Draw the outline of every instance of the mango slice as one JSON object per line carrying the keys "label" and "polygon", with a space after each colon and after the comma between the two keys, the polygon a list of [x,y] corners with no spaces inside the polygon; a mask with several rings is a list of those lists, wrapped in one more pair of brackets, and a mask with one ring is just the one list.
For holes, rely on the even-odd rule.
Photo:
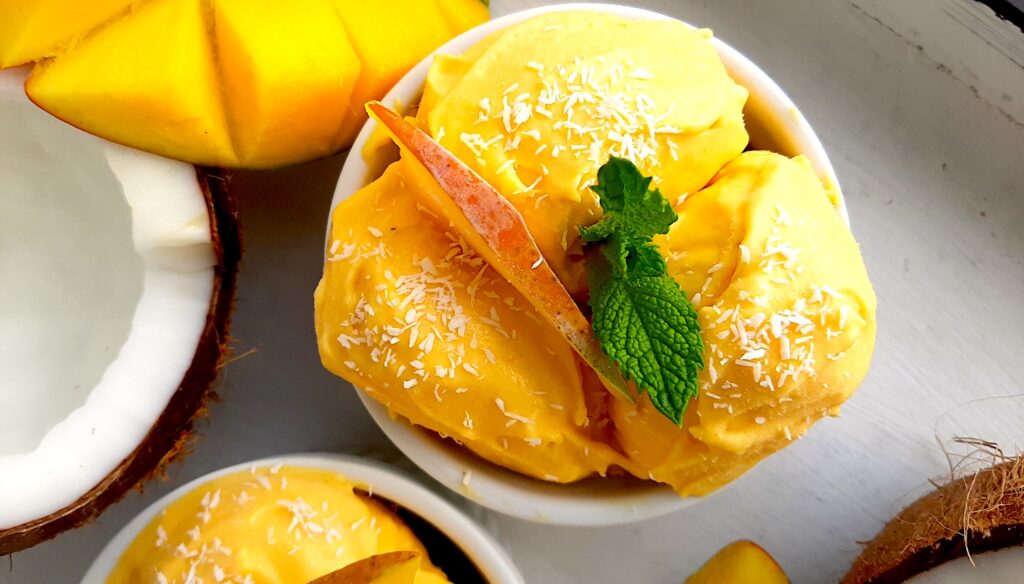
{"label": "mango slice", "polygon": [[482,0],[434,0],[446,21],[451,33],[456,36],[474,27],[488,19],[488,7]]}
{"label": "mango slice", "polygon": [[246,166],[264,167],[281,165],[307,157],[309,152],[327,153],[338,149],[337,129],[352,117],[347,107],[360,74],[361,65],[342,25],[328,2],[281,2],[277,0],[218,0],[214,4],[215,33],[229,121],[239,161]]}
{"label": "mango slice", "polygon": [[98,25],[114,17],[127,8],[133,0],[0,0],[0,69],[20,65],[54,55],[58,51],[72,44]]}
{"label": "mango slice", "polygon": [[789,580],[781,568],[768,552],[753,542],[744,540],[732,543],[718,552],[694,574],[686,580],[684,584],[788,584]]}
{"label": "mango slice", "polygon": [[397,551],[370,556],[313,581],[308,584],[415,584],[421,563],[421,556],[418,552],[404,551]]}
{"label": "mango slice", "polygon": [[175,158],[211,165],[233,165],[238,162],[228,131],[218,87],[212,53],[199,0],[153,0],[140,9],[109,25],[100,34],[90,35],[72,51],[36,67],[26,83],[26,91],[31,100],[53,115],[86,131],[123,144]]}
{"label": "mango slice", "polygon": [[44,110],[86,131],[129,146],[201,165],[260,168],[283,166],[327,156],[349,146],[365,120],[364,102],[382,97],[403,74],[456,33],[487,19],[487,8],[477,0],[394,0],[370,3],[363,0],[297,0],[291,3],[267,0],[91,0],[87,3],[68,0],[0,0],[0,68],[52,56],[38,65],[25,86],[30,98]]}
{"label": "mango slice", "polygon": [[342,143],[350,143],[366,120],[363,103],[383,97],[403,74],[452,36],[447,23],[439,8],[433,2],[421,0],[389,0],[387,4],[388,16],[383,16],[379,3],[363,0],[333,0],[336,9],[349,34],[356,52],[365,67],[354,88],[349,120],[342,127],[339,138]]}

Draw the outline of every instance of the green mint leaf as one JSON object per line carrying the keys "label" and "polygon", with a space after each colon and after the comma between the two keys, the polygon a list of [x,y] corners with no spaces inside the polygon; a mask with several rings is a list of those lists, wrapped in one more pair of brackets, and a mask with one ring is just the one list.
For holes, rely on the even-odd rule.
{"label": "green mint leaf", "polygon": [[643,243],[658,234],[664,234],[677,219],[676,213],[658,190],[649,190],[652,178],[643,176],[633,163],[625,159],[613,157],[598,170],[598,184],[590,188],[599,195],[602,208],[605,214],[604,218],[593,226],[582,228],[581,233],[583,241],[590,243],[616,237],[627,243]]}
{"label": "green mint leaf", "polygon": [[[689,400],[697,395],[698,372],[703,366],[703,348],[696,311],[673,279],[668,275],[616,277],[604,258],[592,260],[588,267],[588,278],[591,288],[591,304],[594,314],[593,326],[603,349],[618,365],[626,377],[633,380],[641,391],[646,391],[656,409],[675,423],[680,425]],[[598,262],[606,264],[603,268],[595,266]]]}
{"label": "green mint leaf", "polygon": [[691,398],[697,395],[698,371],[703,368],[703,345],[696,311],[676,281],[668,275],[664,259],[650,241],[657,233],[665,233],[677,216],[658,190],[649,190],[650,179],[644,176],[627,160],[613,158],[598,173],[599,183],[593,189],[600,195],[605,217],[595,225],[580,230],[584,240],[596,245],[589,251],[586,265],[594,330],[603,350],[636,385],[641,393],[647,392],[655,408],[678,425]]}

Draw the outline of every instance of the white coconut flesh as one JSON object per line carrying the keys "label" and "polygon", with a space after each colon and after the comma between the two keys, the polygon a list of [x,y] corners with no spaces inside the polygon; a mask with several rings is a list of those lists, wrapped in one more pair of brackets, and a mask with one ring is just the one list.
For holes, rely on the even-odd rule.
{"label": "white coconut flesh", "polygon": [[961,557],[933,568],[908,580],[911,584],[962,584],[968,582],[976,582],[988,584],[1019,584],[1024,581],[1024,547],[1013,547],[976,555],[971,558]]}
{"label": "white coconut flesh", "polygon": [[92,490],[138,447],[168,404],[193,360],[210,308],[216,259],[207,204],[193,167],[112,144],[62,123],[35,107],[25,97],[22,86],[27,69],[0,72],[0,486],[0,529],[10,528],[56,513]]}

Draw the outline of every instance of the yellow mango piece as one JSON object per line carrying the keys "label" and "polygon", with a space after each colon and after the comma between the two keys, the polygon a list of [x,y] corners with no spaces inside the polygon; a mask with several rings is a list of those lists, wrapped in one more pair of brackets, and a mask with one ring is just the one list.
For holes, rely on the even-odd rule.
{"label": "yellow mango piece", "polygon": [[782,569],[768,552],[753,542],[746,540],[731,543],[717,553],[702,566],[700,570],[686,580],[684,584],[788,584],[789,580]]}
{"label": "yellow mango piece", "polygon": [[214,4],[215,35],[230,125],[240,165],[248,167],[280,166],[299,160],[329,155],[338,149],[337,132],[351,114],[347,107],[362,67],[329,0],[304,0],[293,2],[274,0],[217,0]]}
{"label": "yellow mango piece", "polygon": [[487,5],[481,0],[434,0],[441,11],[443,16],[448,24],[449,29],[453,35],[458,35],[488,20],[489,12]]}
{"label": "yellow mango piece", "polygon": [[26,83],[26,92],[32,101],[55,116],[84,130],[133,147],[201,164],[235,166],[237,162],[223,113],[211,50],[199,0],[153,0],[81,42],[75,49],[50,62],[39,64]]}
{"label": "yellow mango piece", "polygon": [[0,0],[0,68],[12,67],[55,55],[59,51],[71,45],[97,26],[115,17],[131,4],[131,0]]}
{"label": "yellow mango piece", "polygon": [[265,0],[92,0],[0,0],[0,68],[54,55],[56,59],[38,65],[25,88],[39,107],[84,130],[129,146],[203,165],[258,167],[281,166],[326,156],[350,145],[366,118],[363,103],[382,97],[405,72],[458,31],[486,18],[486,10],[474,0],[438,4],[423,0],[393,0],[384,4],[357,0],[302,0],[287,3]]}
{"label": "yellow mango piece", "polygon": [[426,0],[390,0],[386,2],[369,2],[365,0],[332,0],[363,65],[362,71],[352,93],[350,113],[339,134],[340,143],[346,146],[350,144],[366,120],[364,105],[367,101],[381,98],[411,68],[451,37],[448,24],[437,5]]}
{"label": "yellow mango piece", "polygon": [[408,551],[396,551],[371,556],[348,565],[341,569],[313,581],[309,584],[414,584],[421,564],[421,557],[419,553]]}

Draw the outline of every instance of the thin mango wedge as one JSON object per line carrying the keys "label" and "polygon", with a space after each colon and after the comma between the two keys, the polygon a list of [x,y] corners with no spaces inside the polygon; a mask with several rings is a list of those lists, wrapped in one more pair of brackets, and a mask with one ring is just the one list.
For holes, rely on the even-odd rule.
{"label": "thin mango wedge", "polygon": [[606,384],[627,400],[633,401],[633,394],[627,382],[601,349],[588,321],[544,258],[518,210],[488,183],[422,130],[378,102],[370,102],[365,106],[369,115],[381,124],[403,152],[419,163],[409,165],[411,171],[425,173],[434,179],[423,184],[436,183],[439,188],[428,191],[429,203],[440,209],[460,234],[556,328],[584,361],[590,365]]}
{"label": "thin mango wedge", "polygon": [[413,551],[397,551],[373,555],[353,563],[309,582],[309,584],[413,584],[421,564],[421,554]]}

